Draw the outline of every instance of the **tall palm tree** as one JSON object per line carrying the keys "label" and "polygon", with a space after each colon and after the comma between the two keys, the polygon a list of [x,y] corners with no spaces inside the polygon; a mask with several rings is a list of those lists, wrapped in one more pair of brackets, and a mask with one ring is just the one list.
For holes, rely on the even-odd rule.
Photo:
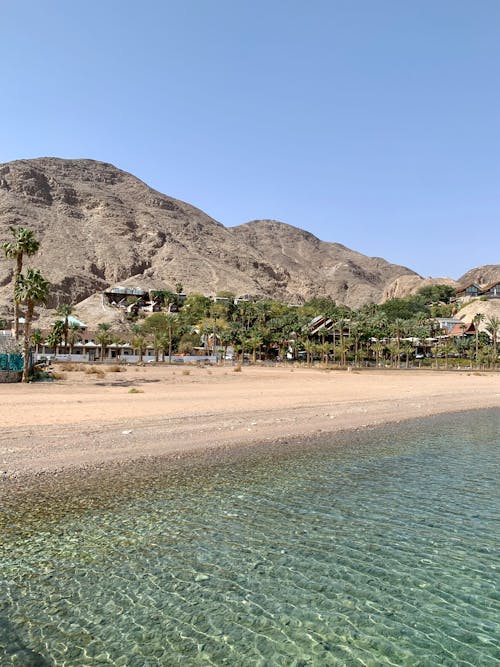
{"label": "tall palm tree", "polygon": [[69,317],[74,311],[74,307],[68,304],[60,304],[56,312],[58,316],[62,317],[64,325],[63,329],[64,343],[66,349],[68,345],[69,321]]}
{"label": "tall palm tree", "polygon": [[262,337],[257,330],[250,331],[250,335],[246,341],[252,353],[252,363],[255,364],[257,355],[257,349],[260,348],[263,342],[263,338]]}
{"label": "tall palm tree", "polygon": [[479,326],[482,321],[484,321],[485,317],[483,313],[477,312],[474,316],[472,321],[474,325],[475,329],[475,356],[476,366],[479,365],[479,360],[478,362],[479,354]]}
{"label": "tall palm tree", "polygon": [[14,329],[16,341],[19,337],[19,302],[16,297],[16,287],[18,279],[22,272],[23,266],[23,259],[25,255],[29,257],[35,254],[39,248],[39,241],[36,239],[32,230],[22,227],[17,227],[11,226],[9,228],[13,236],[13,240],[3,243],[1,247],[5,255],[9,259],[13,259],[16,263],[14,273]]}
{"label": "tall palm tree", "polygon": [[138,362],[141,363],[143,362],[143,356],[147,345],[147,341],[146,336],[142,333],[136,333],[133,337],[131,342],[133,349],[138,351]]}
{"label": "tall palm tree", "polygon": [[371,345],[371,349],[375,354],[375,363],[378,368],[381,364],[381,360],[382,352],[383,354],[385,348],[385,344],[381,341],[379,340],[375,340]]}
{"label": "tall palm tree", "polygon": [[30,346],[31,324],[33,317],[35,305],[46,303],[49,294],[50,284],[41,274],[39,270],[35,269],[28,269],[25,275],[21,274],[17,275],[15,287],[15,302],[26,304],[23,350],[23,370],[22,381],[27,383],[29,380],[29,356]]}
{"label": "tall palm tree", "polygon": [[59,352],[59,347],[64,337],[64,322],[61,320],[56,320],[53,324],[50,332],[47,338],[47,342],[50,346],[54,348],[54,352],[56,356]]}
{"label": "tall palm tree", "polygon": [[38,328],[32,330],[31,336],[30,338],[31,344],[35,346],[35,353],[38,354],[40,345],[42,344],[44,339],[41,330]]}
{"label": "tall palm tree", "polygon": [[131,344],[134,351],[138,351],[138,362],[141,363],[143,362],[143,356],[147,345],[147,341],[146,332],[142,324],[133,324],[131,327],[132,337]]}
{"label": "tall palm tree", "polygon": [[486,330],[490,333],[492,338],[493,352],[493,368],[495,368],[497,361],[497,348],[498,336],[500,329],[500,318],[491,315],[488,319],[486,326]]}
{"label": "tall palm tree", "polygon": [[101,361],[104,361],[106,350],[110,343],[111,343],[112,337],[110,333],[111,324],[104,322],[98,324],[96,337],[96,341],[101,345],[100,357]]}
{"label": "tall palm tree", "polygon": [[73,349],[76,343],[79,342],[80,338],[79,333],[80,335],[80,327],[77,323],[73,323],[69,325],[67,342],[69,347],[69,355],[73,354]]}

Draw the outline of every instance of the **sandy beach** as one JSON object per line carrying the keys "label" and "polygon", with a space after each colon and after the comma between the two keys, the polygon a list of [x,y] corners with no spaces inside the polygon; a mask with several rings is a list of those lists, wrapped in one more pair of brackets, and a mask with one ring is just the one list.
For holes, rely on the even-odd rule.
{"label": "sandy beach", "polygon": [[50,383],[0,385],[0,476],[4,479],[18,479],[63,471],[101,467],[107,464],[132,464],[145,457],[178,457],[207,448],[225,448],[294,440],[449,412],[487,408],[500,408],[500,374],[459,371],[442,372],[415,370],[386,371],[382,370],[345,371],[304,368],[243,367],[240,373],[230,367],[188,367],[150,365],[142,367],[123,367],[121,372],[107,372],[101,377],[83,370],[63,372],[66,378]]}

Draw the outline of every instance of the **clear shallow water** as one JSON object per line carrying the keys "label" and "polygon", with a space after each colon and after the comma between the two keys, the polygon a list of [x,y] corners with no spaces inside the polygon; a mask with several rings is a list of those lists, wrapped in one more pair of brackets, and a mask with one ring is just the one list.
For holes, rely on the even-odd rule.
{"label": "clear shallow water", "polygon": [[25,501],[2,499],[2,543],[0,549],[0,665],[296,665],[497,665],[500,659],[499,546],[498,509],[500,411],[494,410],[439,418],[366,433],[346,448],[324,443],[309,450],[226,464],[200,472],[189,468],[170,474],[159,470],[149,479],[106,480],[100,489],[41,496]]}

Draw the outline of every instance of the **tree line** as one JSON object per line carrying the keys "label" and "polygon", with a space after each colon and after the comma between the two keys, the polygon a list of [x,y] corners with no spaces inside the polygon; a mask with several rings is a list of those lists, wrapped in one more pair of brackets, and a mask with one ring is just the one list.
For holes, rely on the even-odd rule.
{"label": "tree line", "polygon": [[[252,301],[237,300],[230,291],[220,292],[216,300],[201,294],[191,294],[184,300],[178,299],[183,285],[177,284],[174,290],[156,290],[156,297],[161,299],[164,310],[148,315],[140,313],[127,323],[128,329],[115,330],[109,323],[99,323],[94,339],[101,349],[101,359],[105,358],[107,349],[112,345],[119,351],[121,345],[127,344],[136,351],[141,362],[148,347],[153,347],[156,360],[172,360],[173,354],[189,354],[196,348],[203,347],[212,354],[218,351],[224,359],[230,346],[238,359],[267,360],[303,359],[307,363],[318,361],[340,365],[372,363],[396,367],[407,366],[417,356],[424,359],[430,354],[435,365],[442,364],[447,367],[451,358],[458,357],[478,366],[496,366],[498,356],[497,343],[500,326],[499,318],[491,317],[487,319],[479,313],[474,318],[475,336],[442,337],[435,318],[452,316],[458,304],[451,302],[455,290],[448,285],[423,286],[416,294],[354,309],[336,303],[328,297],[314,298],[298,306],[271,299]],[[23,304],[25,312],[23,347],[24,364],[23,381],[28,381],[28,363],[30,344],[38,348],[43,342],[56,350],[62,343],[70,352],[81,337],[78,325],[69,323],[75,308],[70,304],[62,304],[57,311],[58,318],[45,338],[39,329],[31,330],[35,305],[46,304],[50,291],[50,284],[37,269],[30,268],[23,272],[23,258],[35,255],[40,245],[31,230],[21,227],[10,227],[12,239],[1,245],[6,257],[14,261],[14,319],[15,337],[19,338],[19,308]],[[477,330],[482,321],[489,336]],[[321,326],[313,327],[314,318],[318,318]]]}

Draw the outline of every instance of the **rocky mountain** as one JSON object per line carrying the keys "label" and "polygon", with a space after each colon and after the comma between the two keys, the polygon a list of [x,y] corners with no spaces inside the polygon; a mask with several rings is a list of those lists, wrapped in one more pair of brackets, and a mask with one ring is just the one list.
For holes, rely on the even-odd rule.
{"label": "rocky mountain", "polygon": [[[394,281],[421,281],[420,277],[408,268],[391,264],[380,258],[367,257],[339,244],[323,242],[308,232],[277,221],[259,220],[228,229],[197,208],[156,191],[132,175],[106,163],[83,159],[40,158],[0,164],[0,241],[9,239],[9,225],[20,225],[32,228],[41,243],[40,252],[32,261],[52,283],[51,308],[62,302],[77,303],[110,286],[123,283],[146,288],[173,288],[176,283],[183,283],[184,291],[213,294],[220,290],[230,290],[236,293],[280,298],[290,302],[300,302],[311,297],[329,295],[338,302],[354,307],[370,302],[380,302]],[[0,255],[0,316],[6,314],[11,303],[13,264]]]}
{"label": "rocky mountain", "polygon": [[475,283],[481,285],[487,285],[500,280],[500,265],[486,265],[472,269],[465,274],[458,280],[461,285],[466,285],[471,283]]}

